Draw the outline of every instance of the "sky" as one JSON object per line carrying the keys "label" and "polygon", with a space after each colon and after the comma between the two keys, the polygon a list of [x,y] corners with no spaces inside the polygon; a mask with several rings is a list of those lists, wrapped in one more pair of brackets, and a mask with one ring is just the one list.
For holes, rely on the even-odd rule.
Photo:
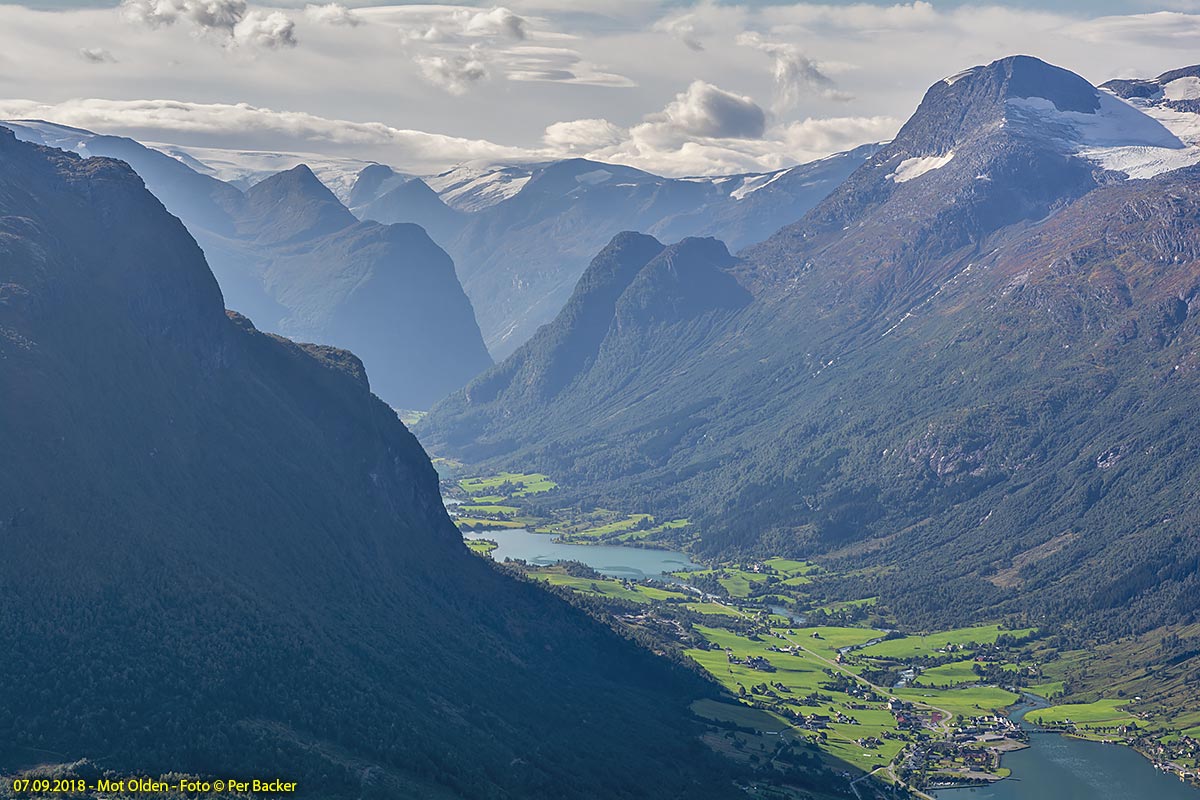
{"label": "sky", "polygon": [[1200,0],[1053,2],[778,3],[671,0],[507,0],[503,3],[422,4],[375,1],[233,0],[30,0],[0,4],[0,119],[37,118],[150,141],[201,146],[310,152],[380,161],[417,174],[431,174],[465,161],[496,162],[583,156],[677,176],[773,170],[892,136],[916,107],[926,89],[942,77],[1019,52],[1072,69],[1097,84],[1115,77],[1147,77],[1200,61]]}

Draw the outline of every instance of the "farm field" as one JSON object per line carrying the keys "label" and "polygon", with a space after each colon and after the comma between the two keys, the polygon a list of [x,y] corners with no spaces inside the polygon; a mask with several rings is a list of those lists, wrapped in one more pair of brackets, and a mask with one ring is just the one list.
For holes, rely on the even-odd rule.
{"label": "farm field", "polygon": [[1057,725],[1072,723],[1080,727],[1107,727],[1137,724],[1136,718],[1123,708],[1128,702],[1121,700],[1102,700],[1085,704],[1063,704],[1031,712],[1029,716],[1031,720],[1040,724]]}
{"label": "farm field", "polygon": [[861,655],[880,658],[905,659],[922,656],[931,656],[949,647],[955,647],[965,652],[973,649],[970,645],[994,644],[1000,635],[1006,633],[1017,638],[1030,634],[1032,629],[1005,631],[997,625],[985,625],[923,635],[912,635],[886,641],[864,648],[860,651]]}

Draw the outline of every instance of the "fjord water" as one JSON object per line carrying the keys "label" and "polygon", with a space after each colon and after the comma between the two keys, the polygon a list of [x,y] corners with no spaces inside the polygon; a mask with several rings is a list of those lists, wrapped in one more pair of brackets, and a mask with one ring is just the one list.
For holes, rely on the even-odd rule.
{"label": "fjord water", "polygon": [[1200,800],[1200,791],[1154,768],[1151,762],[1129,747],[1070,738],[1059,734],[1035,732],[1034,727],[1023,722],[1025,713],[1046,704],[1029,704],[1019,713],[1023,726],[1031,732],[1030,747],[1004,756],[1003,764],[1012,770],[1012,777],[986,787],[945,789],[932,793],[940,800]]}
{"label": "fjord water", "polygon": [[631,579],[658,578],[670,572],[700,568],[683,553],[674,551],[614,545],[582,545],[559,542],[553,535],[532,533],[525,529],[500,529],[463,533],[465,539],[486,539],[497,542],[498,547],[491,554],[496,561],[503,561],[507,558],[544,566],[563,561],[576,561],[586,564],[606,576]]}

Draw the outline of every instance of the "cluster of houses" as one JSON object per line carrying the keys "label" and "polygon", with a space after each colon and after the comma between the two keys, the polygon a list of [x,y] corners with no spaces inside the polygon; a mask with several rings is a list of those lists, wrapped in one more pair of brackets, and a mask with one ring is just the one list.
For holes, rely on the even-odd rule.
{"label": "cluster of houses", "polygon": [[751,655],[744,658],[735,655],[731,650],[727,649],[726,652],[728,663],[745,666],[757,670],[765,672],[775,672],[776,668],[765,657],[757,655]]}
{"label": "cluster of houses", "polygon": [[1155,742],[1148,747],[1140,747],[1152,760],[1156,768],[1166,773],[1175,775],[1185,782],[1200,784],[1200,770],[1195,766],[1188,766],[1180,762],[1187,761],[1194,765],[1200,762],[1200,740],[1190,736],[1183,735],[1169,743]]}
{"label": "cluster of houses", "polygon": [[984,715],[971,717],[963,721],[963,725],[958,728],[958,732],[969,735],[977,735],[999,734],[1004,736],[1023,735],[1018,724],[1008,717],[997,715]]}

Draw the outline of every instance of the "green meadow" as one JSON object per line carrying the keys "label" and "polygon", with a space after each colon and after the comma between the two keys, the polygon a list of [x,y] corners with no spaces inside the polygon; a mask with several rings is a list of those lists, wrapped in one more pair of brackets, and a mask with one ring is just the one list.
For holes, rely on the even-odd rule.
{"label": "green meadow", "polygon": [[1063,704],[1030,712],[1027,717],[1037,724],[1058,725],[1071,723],[1081,727],[1111,727],[1137,724],[1137,718],[1121,708],[1129,702],[1124,700],[1109,699],[1083,704]]}
{"label": "green meadow", "polygon": [[553,567],[545,569],[534,570],[527,573],[532,577],[554,586],[565,586],[581,594],[619,599],[637,603],[646,604],[656,601],[685,599],[684,594],[656,587],[639,584],[626,585],[616,580],[601,578],[588,578],[571,576],[564,573],[561,568]]}
{"label": "green meadow", "polygon": [[918,686],[938,686],[976,683],[981,680],[974,670],[975,661],[971,660],[965,660],[923,670],[914,683]]}
{"label": "green meadow", "polygon": [[536,473],[522,473],[502,472],[497,475],[464,479],[459,481],[460,488],[469,494],[474,495],[487,492],[498,488],[507,484],[517,488],[509,496],[520,497],[547,492],[557,488],[557,484],[544,474]]}
{"label": "green meadow", "polygon": [[912,635],[886,641],[862,649],[859,654],[870,657],[903,660],[925,656],[932,656],[952,645],[968,649],[971,644],[994,644],[1001,634],[1006,633],[1019,637],[1031,633],[1032,629],[1006,631],[997,625],[984,625],[922,635]]}

